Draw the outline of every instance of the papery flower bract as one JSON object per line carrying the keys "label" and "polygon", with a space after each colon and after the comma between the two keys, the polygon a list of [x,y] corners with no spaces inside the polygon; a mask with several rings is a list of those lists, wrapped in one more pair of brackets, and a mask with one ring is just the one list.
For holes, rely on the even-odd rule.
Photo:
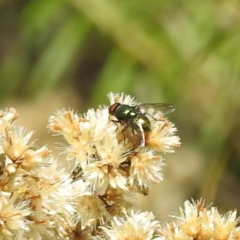
{"label": "papery flower bract", "polygon": [[194,236],[187,235],[177,224],[178,223],[173,222],[171,223],[169,223],[162,227],[159,232],[161,236],[160,239],[161,240],[195,240]]}
{"label": "papery flower bract", "polygon": [[4,110],[6,111],[0,110],[0,129],[2,132],[2,128],[6,128],[6,127],[11,125],[19,116],[16,110],[17,109],[11,108],[9,109]]}
{"label": "papery flower bract", "polygon": [[117,102],[118,102],[122,104],[130,105],[131,106],[135,106],[139,104],[139,102],[133,97],[129,95],[127,95],[123,93],[119,93],[115,94],[113,93],[109,93],[108,96],[110,102],[110,106],[111,105]]}
{"label": "papery flower bract", "polygon": [[39,171],[37,172],[42,172],[41,169],[41,167],[47,167],[51,165],[54,161],[55,160],[52,155],[50,150],[45,146],[38,149],[34,150],[29,149],[24,155],[24,158],[22,159],[21,166],[24,170],[34,172]]}
{"label": "papery flower bract", "polygon": [[32,131],[29,131],[22,127],[15,126],[10,128],[12,129],[6,128],[5,131],[0,139],[0,145],[2,146],[3,150],[8,157],[13,161],[17,161],[29,148],[33,147],[34,142],[29,142],[31,137],[33,133]]}

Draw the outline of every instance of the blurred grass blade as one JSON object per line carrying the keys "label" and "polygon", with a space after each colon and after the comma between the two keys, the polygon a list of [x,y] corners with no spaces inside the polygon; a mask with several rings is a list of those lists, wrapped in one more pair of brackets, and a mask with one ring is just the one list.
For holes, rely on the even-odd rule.
{"label": "blurred grass blade", "polygon": [[106,0],[97,1],[95,0],[71,0],[71,2],[91,20],[95,24],[103,31],[111,35],[112,37],[121,48],[129,54],[136,60],[152,71],[158,72],[164,68],[168,62],[168,55],[162,44],[155,39],[146,34],[141,27],[133,22],[129,21],[125,17],[123,13],[124,11],[117,6],[117,4],[112,1]]}
{"label": "blurred grass blade", "polygon": [[64,14],[64,1],[60,0],[55,1],[41,0],[36,0],[38,1],[33,1],[28,3],[25,7],[21,13],[20,17],[22,30],[22,35],[23,37],[31,40],[32,39],[36,40],[36,36],[38,36],[38,38],[41,38],[41,35],[45,35],[47,31],[47,30],[51,31],[56,21],[59,16],[61,18]]}
{"label": "blurred grass blade", "polygon": [[91,99],[92,101],[91,105],[98,105],[100,101],[101,102],[106,102],[106,95],[110,92],[117,92],[122,91],[129,90],[130,86],[131,86],[134,70],[135,62],[131,59],[122,51],[118,49],[113,49],[111,54],[110,54],[108,59],[105,64],[100,77],[99,78],[93,90]]}
{"label": "blurred grass blade", "polygon": [[33,93],[40,88],[43,90],[53,87],[54,85],[61,77],[70,66],[75,58],[77,53],[81,47],[91,27],[90,23],[86,20],[82,20],[79,16],[74,16],[69,18],[65,23],[59,30],[49,44],[44,50],[39,60],[35,66],[29,78],[30,80],[27,88],[28,92]]}

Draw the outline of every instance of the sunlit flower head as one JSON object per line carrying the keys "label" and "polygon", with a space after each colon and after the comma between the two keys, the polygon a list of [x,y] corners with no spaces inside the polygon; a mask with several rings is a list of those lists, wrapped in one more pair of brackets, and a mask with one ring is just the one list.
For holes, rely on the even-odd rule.
{"label": "sunlit flower head", "polygon": [[29,131],[22,127],[15,126],[10,128],[6,128],[4,133],[2,134],[2,138],[0,138],[0,143],[6,155],[15,162],[16,161],[21,161],[20,157],[24,154],[25,154],[28,149],[32,147],[34,143],[29,141],[32,136],[33,132]]}
{"label": "sunlit flower head", "polygon": [[111,220],[111,216],[107,210],[105,205],[103,201],[97,196],[96,195],[86,194],[87,195],[78,196],[77,199],[78,204],[77,209],[80,221],[81,221],[81,226],[82,230],[90,228],[92,230],[96,230],[97,226],[100,224],[102,225],[109,221],[110,218]]}
{"label": "sunlit flower head", "polygon": [[[80,114],[67,109],[58,110],[55,115],[50,117],[48,128],[54,135],[61,135],[66,142],[61,144],[61,152],[59,157],[55,157],[46,146],[37,148],[31,138],[34,133],[14,124],[18,114],[14,109],[0,112],[0,152],[3,156],[2,173],[0,180],[1,190],[10,195],[2,197],[2,220],[0,233],[10,236],[14,239],[66,239],[133,239],[162,239],[159,222],[155,220],[153,214],[147,212],[143,213],[136,210],[135,197],[137,193],[148,195],[149,187],[162,181],[163,177],[162,168],[164,159],[158,154],[171,152],[180,145],[179,138],[175,135],[176,129],[172,123],[165,118],[164,113],[150,105],[144,109],[138,101],[130,95],[109,93],[108,97],[110,102],[108,106],[100,106],[95,110],[90,108],[86,113]],[[117,114],[115,110],[120,106],[120,110]],[[18,224],[22,230],[15,229]],[[4,220],[9,216],[8,222]],[[18,212],[22,212],[21,216]]]}
{"label": "sunlit flower head", "polygon": [[204,202],[200,200],[196,202],[185,201],[184,208],[180,208],[180,216],[173,216],[177,220],[174,222],[166,225],[165,229],[161,232],[164,237],[163,240],[176,239],[210,239],[233,240],[237,240],[240,233],[236,228],[237,223],[238,224],[239,220],[236,216],[236,211],[231,211],[224,215],[220,215],[215,207],[207,208],[204,206]]}
{"label": "sunlit flower head", "polygon": [[109,227],[102,227],[103,230],[106,234],[108,239],[115,240],[137,239],[138,240],[149,240],[158,239],[158,236],[156,230],[157,230],[159,226],[159,222],[155,220],[154,221],[154,216],[152,213],[148,212],[138,212],[130,211],[129,213],[125,213],[125,217],[114,217]]}
{"label": "sunlit flower head", "polygon": [[155,121],[153,120],[151,121],[153,126],[151,131],[146,134],[146,143],[147,147],[151,148],[157,151],[167,153],[174,152],[174,149],[180,147],[180,138],[177,136],[175,134],[177,130],[174,126],[174,124],[170,122],[165,118],[161,117],[159,121]]}
{"label": "sunlit flower head", "polygon": [[16,192],[15,194],[11,196],[7,193],[1,192],[0,201],[0,224],[1,228],[0,230],[2,239],[12,239],[16,236],[20,237],[17,239],[23,239],[24,235],[30,230],[30,227],[31,221],[28,220],[28,217],[32,214],[32,210],[31,210],[29,205],[29,201],[22,201],[18,194]]}
{"label": "sunlit flower head", "polygon": [[132,157],[131,161],[131,165],[129,178],[129,182],[131,186],[134,186],[143,190],[154,184],[156,184],[163,180],[163,177],[161,173],[163,164],[160,156],[158,155],[154,155],[153,151],[148,151],[146,152],[141,152],[137,153]]}

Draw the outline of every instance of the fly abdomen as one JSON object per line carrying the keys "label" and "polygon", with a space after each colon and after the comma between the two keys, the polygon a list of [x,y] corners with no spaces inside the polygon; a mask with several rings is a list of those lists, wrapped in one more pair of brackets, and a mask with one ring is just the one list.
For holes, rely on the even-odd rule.
{"label": "fly abdomen", "polygon": [[142,130],[140,129],[141,127],[143,131],[146,132],[150,131],[151,127],[151,125],[149,119],[143,114],[139,114],[132,119],[131,127],[136,130]]}

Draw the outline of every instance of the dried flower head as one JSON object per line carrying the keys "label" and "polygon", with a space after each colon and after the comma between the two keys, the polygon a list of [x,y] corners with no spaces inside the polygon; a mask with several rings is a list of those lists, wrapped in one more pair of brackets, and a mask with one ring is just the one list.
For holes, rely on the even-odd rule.
{"label": "dried flower head", "polygon": [[[159,152],[170,152],[180,145],[179,138],[174,135],[176,129],[160,112],[150,109],[143,113],[139,113],[138,120],[146,120],[149,125],[148,131],[141,127],[141,121],[139,127],[134,129],[134,125],[120,123],[109,114],[109,106],[101,106],[96,110],[90,109],[85,114],[81,115],[71,110],[64,110],[57,111],[55,116],[50,116],[48,129],[55,134],[62,135],[68,143],[62,149],[61,158],[54,158],[50,150],[46,147],[37,148],[31,139],[33,132],[15,124],[18,114],[14,108],[0,112],[0,152],[4,157],[2,163],[2,175],[0,180],[1,192],[1,198],[0,231],[5,238],[18,239],[28,238],[39,239],[48,239],[52,238],[65,239],[73,239],[80,236],[92,240],[92,233],[105,239],[112,234],[110,228],[116,228],[119,221],[123,223],[122,228],[128,230],[127,237],[133,230],[135,235],[141,233],[144,238],[150,239],[157,224],[153,217],[146,213],[133,213],[134,203],[134,197],[136,193],[147,194],[150,186],[163,180],[161,171],[163,163]],[[109,93],[110,106],[115,103],[124,104],[132,109],[140,104],[129,95]],[[133,221],[138,221],[141,226],[146,224],[150,227],[144,230],[138,230]],[[142,215],[146,217],[145,221],[141,222]]]}
{"label": "dried flower head", "polygon": [[240,235],[240,231],[236,227],[239,222],[239,218],[236,217],[236,211],[231,211],[224,215],[220,215],[217,208],[213,207],[209,208],[204,206],[203,199],[195,202],[185,201],[184,208],[180,208],[180,216],[173,216],[177,220],[168,224],[161,229],[162,240],[167,240],[180,239],[178,240],[192,239],[201,240],[199,239],[233,240],[238,240]]}
{"label": "dried flower head", "polygon": [[[111,189],[116,189],[123,194],[129,192],[145,192],[148,187],[161,181],[162,177],[161,169],[162,165],[162,159],[155,150],[159,152],[171,152],[174,148],[179,147],[180,143],[179,138],[174,135],[176,129],[173,124],[166,119],[161,112],[156,112],[152,109],[149,109],[149,116],[151,128],[147,133],[133,130],[130,125],[118,123],[116,118],[109,115],[109,107],[101,106],[95,111],[91,109],[82,115],[75,114],[72,110],[63,110],[58,112],[50,118],[50,122],[49,129],[54,133],[63,135],[69,145],[65,147],[64,152],[67,156],[66,159],[72,167],[76,178],[83,178],[90,192],[98,195],[103,196]],[[128,95],[109,93],[110,105],[117,102],[132,107],[140,105],[135,99]],[[145,146],[142,146],[141,142],[143,133],[146,140]]]}
{"label": "dried flower head", "polygon": [[[163,177],[162,172],[163,160],[160,154],[171,152],[180,145],[179,137],[175,135],[176,129],[160,110],[149,107],[141,112],[139,103],[129,95],[109,93],[110,106],[101,106],[96,110],[91,109],[81,115],[71,110],[62,109],[49,118],[48,129],[54,134],[62,135],[66,142],[59,157],[55,158],[46,146],[37,148],[31,138],[34,133],[14,124],[19,114],[12,108],[0,112],[0,151],[1,157],[0,200],[0,239],[32,239],[36,240],[49,239],[93,239],[97,240],[108,239],[220,239],[238,239],[239,233],[236,227],[236,212],[230,213],[225,217],[221,217],[216,209],[204,210],[201,203],[195,205],[187,202],[180,218],[175,222],[164,227],[155,219],[152,213],[135,210],[134,198],[137,193],[147,195],[149,187],[162,181]],[[112,114],[116,106],[122,106],[123,111],[120,115]],[[125,119],[127,111],[133,117]]]}
{"label": "dried flower head", "polygon": [[111,222],[109,227],[102,227],[103,230],[106,234],[107,239],[116,240],[136,239],[137,240],[149,240],[158,239],[159,235],[157,231],[160,226],[159,222],[155,220],[154,221],[154,216],[152,213],[148,212],[138,212],[130,211],[129,213],[125,212],[123,217],[113,217],[113,219]]}

